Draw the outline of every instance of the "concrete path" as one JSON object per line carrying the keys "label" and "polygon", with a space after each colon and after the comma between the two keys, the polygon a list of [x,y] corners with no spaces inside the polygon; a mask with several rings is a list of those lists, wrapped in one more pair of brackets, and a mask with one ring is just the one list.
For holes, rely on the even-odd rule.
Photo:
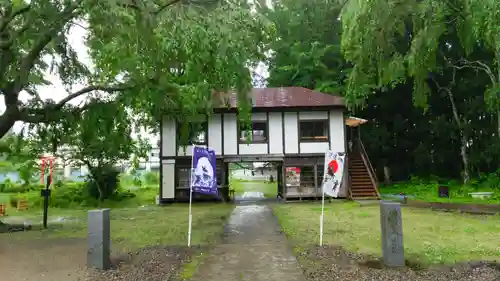
{"label": "concrete path", "polygon": [[216,247],[200,265],[192,280],[197,281],[262,281],[306,281],[298,262],[294,256],[280,227],[270,208],[266,206],[249,205],[251,206],[237,206],[230,217],[224,243]]}
{"label": "concrete path", "polygon": [[259,192],[249,191],[251,192],[246,191],[242,194],[241,198],[250,198],[254,199],[261,198],[265,198],[263,192]]}

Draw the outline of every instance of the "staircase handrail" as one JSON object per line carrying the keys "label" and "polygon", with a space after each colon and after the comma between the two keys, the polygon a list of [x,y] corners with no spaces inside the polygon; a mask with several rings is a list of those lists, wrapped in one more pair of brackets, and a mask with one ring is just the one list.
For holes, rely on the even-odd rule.
{"label": "staircase handrail", "polygon": [[345,181],[345,186],[347,186],[347,197],[348,199],[352,199],[351,185],[352,183],[350,171],[349,166],[349,153],[346,153],[346,155],[344,165],[345,168],[344,169],[343,181]]}

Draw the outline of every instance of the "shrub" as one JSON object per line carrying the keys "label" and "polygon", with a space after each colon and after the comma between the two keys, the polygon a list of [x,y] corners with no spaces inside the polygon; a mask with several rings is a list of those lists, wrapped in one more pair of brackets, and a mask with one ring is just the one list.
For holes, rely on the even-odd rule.
{"label": "shrub", "polygon": [[110,198],[117,190],[119,182],[119,171],[115,168],[111,166],[105,166],[101,167],[93,168],[91,172],[92,177],[88,179],[88,184],[87,186],[89,195],[94,198],[102,200]]}
{"label": "shrub", "polygon": [[143,175],[144,181],[146,185],[152,185],[159,184],[160,180],[160,178],[159,173],[155,172],[148,172]]}
{"label": "shrub", "polygon": [[25,195],[17,194],[15,195],[11,195],[9,199],[10,206],[16,208],[17,206],[18,201],[22,199],[26,199],[26,197]]}
{"label": "shrub", "polygon": [[24,193],[30,191],[39,190],[44,187],[43,185],[39,184],[13,184],[10,182],[5,182],[0,184],[0,192],[9,193]]}
{"label": "shrub", "polygon": [[480,175],[479,180],[477,180],[477,187],[481,189],[498,190],[496,191],[500,190],[500,170],[497,171],[493,173],[485,174]]}
{"label": "shrub", "polygon": [[8,193],[24,193],[28,191],[29,190],[29,186],[23,185],[5,185],[3,192]]}
{"label": "shrub", "polygon": [[10,206],[15,208],[16,206],[17,208],[17,202],[18,202],[20,198],[19,199],[18,195],[14,195],[10,196],[9,200]]}
{"label": "shrub", "polygon": [[132,175],[124,173],[121,173],[119,176],[119,181],[121,186],[125,187],[126,186],[132,186],[134,181],[134,177]]}
{"label": "shrub", "polygon": [[[54,186],[52,190],[50,199],[49,200],[49,206],[52,207],[64,208],[80,206],[97,206],[97,200],[93,198],[88,194],[87,183],[85,182],[70,182],[58,187]],[[40,192],[34,192],[29,199],[30,204],[37,207],[43,205],[44,198],[40,196]]]}

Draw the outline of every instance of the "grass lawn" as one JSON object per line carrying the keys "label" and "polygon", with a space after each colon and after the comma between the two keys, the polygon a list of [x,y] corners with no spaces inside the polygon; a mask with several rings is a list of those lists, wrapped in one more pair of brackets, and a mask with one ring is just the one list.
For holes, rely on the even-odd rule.
{"label": "grass lawn", "polygon": [[7,204],[9,203],[9,199],[12,194],[8,193],[0,193],[0,204]]}
{"label": "grass lawn", "polygon": [[[117,208],[111,210],[111,236],[114,250],[127,251],[151,245],[178,245],[183,246],[187,245],[188,222],[188,204],[183,204],[161,207],[133,208]],[[192,209],[193,215],[192,245],[208,245],[221,235],[227,219],[234,206],[229,204],[195,204]],[[87,210],[51,209],[49,214],[75,217],[76,222],[68,222],[59,227],[41,231],[30,231],[12,234],[0,234],[0,239],[25,239],[67,237],[83,238],[87,236]]]}
{"label": "grass lawn", "polygon": [[[455,213],[444,213],[421,209],[404,208],[402,212],[403,220],[403,238],[406,258],[412,261],[425,264],[436,263],[452,263],[460,261],[479,260],[498,260],[500,255],[500,216],[489,216],[463,215]],[[381,256],[381,250],[379,206],[360,206],[352,202],[339,203],[335,202],[325,205],[324,230],[324,243],[326,244],[342,246],[349,251]],[[274,210],[281,224],[282,228],[298,249],[305,248],[319,242],[319,218],[321,211],[321,205],[317,203],[286,204],[274,206]]]}
{"label": "grass lawn", "polygon": [[250,181],[236,180],[232,179],[230,182],[230,187],[235,190],[235,195],[242,195],[245,191],[252,192],[264,192],[264,197],[269,198],[276,198],[277,194],[277,183],[271,183],[263,181]]}
{"label": "grass lawn", "polygon": [[[438,197],[438,184],[426,183],[408,183],[401,183],[388,186],[380,186],[380,194],[386,199],[390,200],[394,197],[385,197],[384,194],[393,195],[403,193],[410,196],[409,200],[422,200],[428,202],[462,203],[485,204],[500,204],[500,195],[494,190],[486,188],[479,188],[477,189],[465,186],[457,185],[448,185],[450,198],[442,198]],[[487,199],[473,198],[468,194],[472,192],[484,192],[482,191],[491,192],[495,192],[492,198]]]}

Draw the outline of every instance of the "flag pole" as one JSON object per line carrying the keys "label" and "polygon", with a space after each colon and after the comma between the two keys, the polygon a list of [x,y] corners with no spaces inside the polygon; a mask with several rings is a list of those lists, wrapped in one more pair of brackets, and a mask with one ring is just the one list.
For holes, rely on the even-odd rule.
{"label": "flag pole", "polygon": [[189,182],[190,193],[189,196],[189,201],[188,220],[188,247],[192,246],[191,245],[192,224],[192,197],[193,191],[192,184],[193,186],[192,178],[193,180],[194,169],[193,165],[194,157],[195,146],[193,146],[192,153],[192,160],[190,177]]}
{"label": "flag pole", "polygon": [[324,188],[324,184],[322,183],[321,191],[322,193],[322,204],[321,208],[320,223],[320,232],[319,245],[322,246],[323,244],[323,232],[324,214],[324,205],[325,195]]}
{"label": "flag pole", "polygon": [[[188,224],[188,247],[192,246],[191,245],[191,241],[192,223],[192,186],[191,181],[192,183],[192,179],[190,179],[190,192],[189,199]],[[194,171],[194,170],[192,167],[191,171],[191,175]]]}

